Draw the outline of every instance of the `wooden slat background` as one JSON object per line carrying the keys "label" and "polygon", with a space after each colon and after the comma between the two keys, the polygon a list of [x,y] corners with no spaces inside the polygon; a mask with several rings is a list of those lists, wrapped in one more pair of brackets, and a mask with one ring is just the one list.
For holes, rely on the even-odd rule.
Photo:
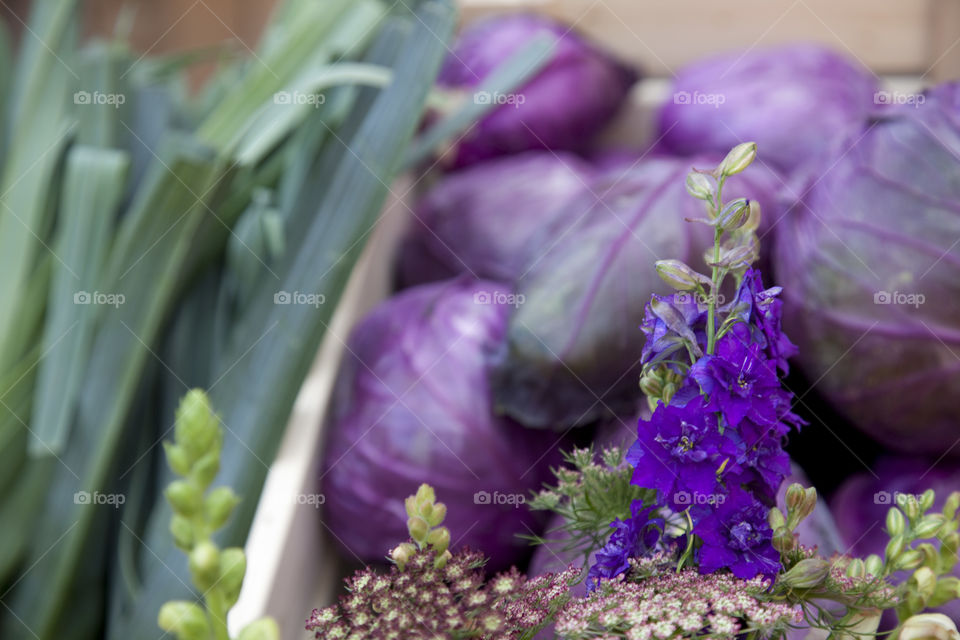
{"label": "wooden slat background", "polygon": [[[460,0],[466,20],[504,10],[533,9],[565,20],[613,49],[625,58],[639,62],[648,75],[669,77],[679,66],[710,53],[801,40],[823,42],[848,53],[879,73],[921,76],[929,82],[960,78],[960,0]],[[276,0],[87,0],[84,4],[84,30],[89,34],[111,33],[121,6],[130,6],[137,12],[132,36],[137,51],[162,53],[213,44],[232,39],[253,48]],[[29,0],[7,0],[0,11],[15,30],[21,29],[17,18],[9,18],[11,12],[25,21]]]}
{"label": "wooden slat background", "polygon": [[960,77],[960,6],[958,0],[550,0],[461,0],[467,19],[522,4],[565,20],[638,63],[651,75],[669,76],[681,65],[714,52],[799,41],[812,41],[827,44],[856,58],[879,73],[919,75],[939,79]]}
{"label": "wooden slat background", "polygon": [[[960,77],[960,0],[714,0],[461,0],[465,20],[498,11],[530,8],[559,17],[618,51],[624,57],[639,62],[649,75],[668,76],[680,65],[713,52],[803,40],[826,43],[852,55],[879,73],[919,75],[932,81]],[[133,38],[137,49],[162,52],[219,42],[232,37],[253,48],[275,0],[95,0],[87,3],[88,31],[108,33],[123,2],[138,9]]]}

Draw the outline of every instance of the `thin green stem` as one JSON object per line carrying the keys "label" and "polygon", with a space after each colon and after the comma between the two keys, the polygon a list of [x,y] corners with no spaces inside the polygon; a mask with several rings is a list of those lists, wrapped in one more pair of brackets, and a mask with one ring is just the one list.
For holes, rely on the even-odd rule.
{"label": "thin green stem", "polygon": [[205,595],[205,599],[209,617],[213,631],[215,640],[230,640],[226,618],[227,608],[222,591],[215,586]]}
{"label": "thin green stem", "polygon": [[[715,351],[716,336],[715,319],[720,276],[720,268],[714,265],[711,269],[711,294],[708,300],[707,345],[707,354],[712,355]],[[722,191],[726,176],[721,176],[717,181],[717,186],[714,201],[715,216],[721,211],[723,206],[722,197]],[[723,230],[716,226],[714,236],[714,244],[713,263],[719,262],[720,242]]]}
{"label": "thin green stem", "polygon": [[[712,355],[715,350],[715,344],[716,340],[715,331],[715,320],[717,301],[717,293],[719,289],[719,281],[720,269],[716,266],[711,267],[711,294],[708,299],[707,343],[707,354]],[[715,229],[714,240],[714,263],[719,262],[720,242],[722,231],[719,227]]]}

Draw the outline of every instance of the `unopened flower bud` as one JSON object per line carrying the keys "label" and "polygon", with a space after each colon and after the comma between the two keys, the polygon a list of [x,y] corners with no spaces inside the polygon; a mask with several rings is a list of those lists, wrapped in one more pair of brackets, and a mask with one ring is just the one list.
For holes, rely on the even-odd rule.
{"label": "unopened flower bud", "polygon": [[408,517],[414,517],[418,515],[418,506],[416,500],[416,496],[411,495],[405,499],[405,507],[406,513]]}
{"label": "unopened flower bud", "polygon": [[960,549],[960,533],[955,531],[941,538],[941,548],[945,549],[951,553],[956,555]]}
{"label": "unopened flower bud", "polygon": [[928,538],[935,537],[937,533],[945,523],[947,521],[941,513],[931,513],[921,518],[914,529],[915,536],[919,538]]}
{"label": "unopened flower bud", "polygon": [[194,540],[194,526],[188,518],[175,514],[171,520],[170,531],[176,545],[179,548],[186,551],[192,548]]}
{"label": "unopened flower bud", "polygon": [[906,570],[910,570],[918,568],[923,563],[924,557],[922,552],[915,550],[909,550],[904,552],[899,556],[894,565],[897,569]]}
{"label": "unopened flower bud", "polygon": [[953,491],[947,498],[944,505],[943,512],[944,516],[949,520],[953,520],[960,509],[960,491]]}
{"label": "unopened flower bud", "polygon": [[194,484],[186,481],[178,480],[169,484],[164,493],[175,513],[189,517],[195,514],[201,509],[203,502],[203,498],[201,490]]}
{"label": "unopened flower bud", "polygon": [[774,531],[786,526],[786,520],[779,508],[775,507],[770,510],[768,517],[768,523]]}
{"label": "unopened flower bud", "polygon": [[933,568],[938,566],[939,561],[937,548],[932,543],[920,543],[914,548],[923,555],[922,565]]}
{"label": "unopened flower bud", "polygon": [[911,588],[915,588],[917,592],[925,603],[933,597],[936,586],[937,580],[935,573],[928,567],[920,567],[912,575],[909,583]]}
{"label": "unopened flower bud", "polygon": [[870,554],[864,561],[866,575],[877,577],[881,576],[883,569],[883,563],[881,558],[875,554]]}
{"label": "unopened flower bud", "polygon": [[662,395],[662,383],[661,379],[651,372],[649,372],[640,377],[640,387],[645,395],[651,398],[660,398]]}
{"label": "unopened flower bud", "polygon": [[874,610],[865,610],[860,613],[853,615],[849,620],[849,624],[844,627],[845,632],[833,634],[836,640],[863,640],[872,636],[875,634],[879,625],[882,613]]}
{"label": "unopened flower bud", "polygon": [[885,557],[889,561],[898,557],[903,551],[905,544],[905,538],[901,533],[891,538],[885,549]]}
{"label": "unopened flower bud", "polygon": [[428,536],[427,541],[438,554],[442,554],[448,549],[450,542],[450,531],[445,527],[440,527],[431,531]]}
{"label": "unopened flower bud", "polygon": [[449,550],[448,550],[437,556],[434,562],[434,567],[437,569],[441,569],[446,566],[447,562],[453,557]]}
{"label": "unopened flower bud", "polygon": [[195,546],[189,555],[189,566],[195,585],[202,591],[207,591],[217,582],[220,576],[220,551],[212,542],[204,541]]}
{"label": "unopened flower bud", "polygon": [[801,520],[812,514],[816,507],[818,498],[816,489],[813,487],[804,488],[804,496],[803,503],[799,510],[801,514]]}
{"label": "unopened flower bud", "polygon": [[234,509],[240,501],[239,497],[228,487],[218,487],[209,492],[205,500],[203,508],[206,519],[211,528],[218,529],[228,520]]}
{"label": "unopened flower bud", "polygon": [[775,548],[782,553],[788,552],[794,549],[796,542],[793,533],[786,527],[782,527],[774,531],[774,534],[772,543]]}
{"label": "unopened flower bud", "polygon": [[420,516],[424,518],[428,523],[433,513],[433,504],[428,502],[422,505],[420,509]]}
{"label": "unopened flower bud", "polygon": [[892,507],[887,511],[886,524],[887,533],[891,536],[898,536],[904,533],[906,526],[906,521],[902,512],[896,507]]}
{"label": "unopened flower bud", "polygon": [[716,226],[725,231],[729,231],[739,228],[746,220],[749,214],[750,208],[749,200],[741,198],[729,203],[719,212],[715,220]]}
{"label": "unopened flower bud", "polygon": [[860,578],[866,575],[866,570],[864,561],[859,558],[853,558],[847,566],[846,571],[846,576],[854,578]]}
{"label": "unopened flower bud", "polygon": [[677,390],[676,386],[673,382],[669,382],[664,385],[661,398],[665,405],[671,404],[670,403]]}
{"label": "unopened flower bud", "polygon": [[747,244],[726,249],[722,249],[716,261],[711,255],[707,261],[708,266],[715,266],[727,269],[737,269],[746,267],[755,260],[755,248]]}
{"label": "unopened flower bud", "polygon": [[402,543],[391,551],[390,558],[396,564],[400,570],[403,570],[407,564],[416,552],[416,548],[410,543]]}
{"label": "unopened flower bud", "polygon": [[898,636],[899,640],[960,640],[960,634],[957,630],[955,623],[946,615],[937,613],[925,613],[910,617],[902,625]]}
{"label": "unopened flower bud", "polygon": [[445,503],[434,503],[431,515],[427,519],[428,524],[432,527],[436,527],[442,524],[446,516],[447,510]]}
{"label": "unopened flower bud", "polygon": [[246,559],[243,550],[235,547],[225,549],[221,552],[220,563],[221,575],[218,583],[227,601],[227,606],[233,606],[239,597],[246,569]]}
{"label": "unopened flower bud", "polygon": [[938,579],[933,596],[929,599],[928,606],[933,607],[941,606],[955,599],[960,598],[960,578],[949,576]]}
{"label": "unopened flower bud", "polygon": [[911,494],[901,493],[896,493],[896,502],[897,504],[911,522],[921,515],[921,513],[919,500]]}
{"label": "unopened flower bud", "polygon": [[787,507],[787,527],[792,530],[796,528],[804,518],[811,514],[816,505],[816,492],[814,488],[804,489],[799,483],[793,483],[788,487],[785,498],[785,503]]}
{"label": "unopened flower bud", "polygon": [[788,488],[785,495],[785,503],[788,511],[798,510],[802,506],[805,496],[804,487],[798,483],[792,483]]}
{"label": "unopened flower bud", "polygon": [[737,145],[730,151],[718,167],[718,173],[721,175],[730,176],[741,172],[747,168],[755,159],[757,152],[757,145],[753,142],[746,142]]}
{"label": "unopened flower bud", "polygon": [[920,502],[921,511],[925,513],[932,508],[935,500],[935,493],[933,489],[928,489],[921,495]]}
{"label": "unopened flower bud", "polygon": [[960,560],[958,557],[958,546],[960,546],[960,534],[954,532],[941,538],[941,543],[939,553],[940,566],[943,568],[944,572],[952,570]]}
{"label": "unopened flower bud", "polygon": [[409,532],[412,538],[419,543],[422,543],[426,538],[429,531],[429,526],[423,518],[417,516],[408,519],[407,523]]}
{"label": "unopened flower bud", "polygon": [[175,432],[176,444],[182,448],[191,460],[195,460],[214,449],[219,447],[220,431],[219,420],[213,411],[207,396],[201,389],[191,389],[182,399],[176,413]]}
{"label": "unopened flower bud", "polygon": [[187,453],[183,448],[164,440],[163,444],[168,464],[173,472],[180,476],[186,476],[190,473],[191,461]]}
{"label": "unopened flower bud", "polygon": [[830,563],[821,558],[809,558],[800,561],[792,568],[781,577],[782,581],[789,586],[795,588],[813,588],[822,583],[830,572]]}
{"label": "unopened flower bud", "polygon": [[756,200],[750,200],[749,212],[744,222],[741,227],[741,231],[752,232],[756,231],[759,227],[762,219],[762,215],[760,203]]}
{"label": "unopened flower bud", "polygon": [[200,486],[205,488],[209,486],[219,471],[220,465],[220,448],[218,447],[199,458],[194,464],[191,470],[189,477]]}
{"label": "unopened flower bud", "polygon": [[157,622],[159,627],[166,632],[171,633],[184,640],[204,640],[210,637],[210,631],[208,619],[203,609],[194,602],[182,601],[171,601],[164,604],[160,609]]}
{"label": "unopened flower bud", "polygon": [[273,618],[266,617],[256,620],[245,627],[241,630],[236,640],[280,640],[280,634],[279,627]]}
{"label": "unopened flower bud", "polygon": [[420,485],[415,496],[417,505],[422,510],[426,504],[433,504],[436,499],[434,489],[428,484],[425,483]]}
{"label": "unopened flower bud", "polygon": [[686,178],[686,190],[692,196],[700,200],[708,201],[712,198],[712,194],[714,187],[710,179],[703,173],[696,171],[691,171]]}
{"label": "unopened flower bud", "polygon": [[676,289],[682,291],[694,290],[701,284],[710,284],[710,279],[696,272],[690,267],[681,261],[669,259],[671,260],[659,260],[655,262],[655,267],[659,275],[667,284]]}

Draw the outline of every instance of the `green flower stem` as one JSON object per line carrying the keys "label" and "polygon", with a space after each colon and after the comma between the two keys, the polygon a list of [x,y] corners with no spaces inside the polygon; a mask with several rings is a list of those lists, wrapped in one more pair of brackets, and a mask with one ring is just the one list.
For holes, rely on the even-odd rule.
{"label": "green flower stem", "polygon": [[230,640],[226,619],[228,608],[223,594],[215,585],[204,597],[215,640]]}
{"label": "green flower stem", "polygon": [[[708,298],[707,348],[707,354],[712,355],[715,351],[716,336],[715,323],[717,300],[717,293],[720,285],[721,275],[719,267],[713,266],[711,270],[711,294]],[[722,190],[727,175],[721,175],[717,181],[716,193],[713,199],[715,213],[719,213],[723,208],[722,195]],[[720,252],[720,242],[723,231],[718,225],[714,233],[714,263],[719,262]]]}
{"label": "green flower stem", "polygon": [[[720,274],[720,268],[714,265],[711,269],[711,294],[708,299],[707,345],[707,354],[712,355],[715,351],[716,336],[715,335],[715,319],[717,300],[717,292],[719,288]],[[719,227],[715,229],[714,238],[714,262],[719,262],[720,242],[722,231]],[[718,201],[719,199],[719,186],[718,188]]]}

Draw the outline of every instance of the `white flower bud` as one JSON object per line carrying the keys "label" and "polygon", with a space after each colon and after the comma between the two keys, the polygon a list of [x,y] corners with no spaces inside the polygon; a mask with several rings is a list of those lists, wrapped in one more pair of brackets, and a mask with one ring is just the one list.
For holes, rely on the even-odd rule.
{"label": "white flower bud", "polygon": [[945,615],[937,613],[926,613],[912,616],[905,621],[900,629],[899,640],[960,640],[960,636],[953,621]]}
{"label": "white flower bud", "polygon": [[727,155],[718,167],[718,173],[727,176],[733,175],[741,172],[747,168],[756,158],[757,150],[757,146],[755,142],[745,142],[734,147]]}

